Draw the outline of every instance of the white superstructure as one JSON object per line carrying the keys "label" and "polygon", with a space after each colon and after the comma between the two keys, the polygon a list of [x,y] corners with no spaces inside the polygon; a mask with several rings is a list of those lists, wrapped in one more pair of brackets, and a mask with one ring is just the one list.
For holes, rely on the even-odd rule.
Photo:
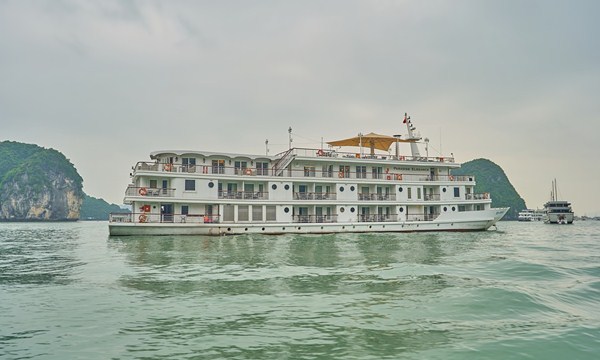
{"label": "white superstructure", "polygon": [[542,221],[545,214],[544,210],[531,209],[524,209],[518,213],[518,221],[529,221],[527,222],[536,221]]}
{"label": "white superstructure", "polygon": [[[489,193],[474,194],[475,180],[473,176],[451,176],[451,169],[459,168],[453,157],[423,157],[418,151],[417,143],[420,138],[411,122],[405,117],[408,133],[407,139],[374,134],[360,135],[354,138],[331,142],[328,149],[294,148],[274,156],[226,153],[203,151],[157,151],[150,154],[151,162],[139,162],[133,167],[132,182],[126,189],[125,204],[131,204],[133,212],[128,214],[111,214],[109,225],[111,235],[147,235],[196,234],[214,235],[256,233],[271,234],[296,233],[450,231],[486,230],[503,217],[509,208],[492,208]],[[398,149],[400,143],[410,143],[412,155],[401,155]],[[359,151],[347,152],[347,146],[359,146]],[[396,151],[393,155],[388,149],[396,144]]]}
{"label": "white superstructure", "polygon": [[551,224],[572,224],[574,220],[574,213],[572,209],[571,204],[567,201],[562,200],[558,200],[558,191],[556,179],[552,181],[551,200],[544,204],[544,208],[545,214],[543,219],[544,223]]}

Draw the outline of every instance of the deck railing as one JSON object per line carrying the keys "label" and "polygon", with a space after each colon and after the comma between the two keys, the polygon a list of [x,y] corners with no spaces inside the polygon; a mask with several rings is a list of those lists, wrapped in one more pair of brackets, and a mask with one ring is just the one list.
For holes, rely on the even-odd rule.
{"label": "deck railing", "polygon": [[371,193],[358,193],[358,200],[371,201],[395,201],[396,199],[396,194],[390,194],[392,193],[387,194]]}
{"label": "deck railing", "polygon": [[292,216],[292,222],[297,223],[337,223],[337,215],[296,215]]}
{"label": "deck railing", "polygon": [[218,196],[219,199],[242,199],[265,200],[269,198],[269,192],[237,191],[234,192],[230,191],[219,191]]}
{"label": "deck railing", "polygon": [[465,199],[468,200],[475,200],[490,199],[490,194],[488,193],[478,193],[474,194],[465,194]]}
{"label": "deck railing", "polygon": [[388,222],[397,221],[397,214],[360,214],[358,217],[358,221],[361,222]]}
{"label": "deck railing", "polygon": [[217,223],[221,220],[219,215],[188,214],[163,214],[140,212],[135,212],[133,213],[113,213],[109,214],[109,222],[112,223]]}
{"label": "deck railing", "polygon": [[175,188],[160,188],[142,187],[138,187],[131,185],[129,185],[126,190],[126,196],[135,196],[158,197],[173,197],[175,192]]}
{"label": "deck railing", "polygon": [[337,194],[335,193],[323,193],[303,192],[294,192],[294,199],[297,200],[336,200],[337,198]]}

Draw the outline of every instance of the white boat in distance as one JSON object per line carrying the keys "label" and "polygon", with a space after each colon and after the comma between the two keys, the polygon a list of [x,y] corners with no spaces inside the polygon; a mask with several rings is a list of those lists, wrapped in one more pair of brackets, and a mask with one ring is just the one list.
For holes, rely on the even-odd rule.
{"label": "white boat in distance", "polygon": [[558,191],[556,179],[552,183],[551,200],[544,204],[545,215],[544,216],[544,223],[551,224],[572,224],[574,220],[574,214],[572,210],[571,204],[567,201],[562,200],[558,200]]}
{"label": "white boat in distance", "polygon": [[532,222],[533,221],[542,221],[545,214],[546,213],[542,210],[532,209],[524,209],[518,213],[518,221]]}
{"label": "white boat in distance", "polygon": [[[142,161],[133,166],[132,182],[126,189],[124,202],[132,206],[132,213],[111,213],[109,221],[109,235],[171,235],[175,234],[200,235],[315,233],[445,231],[468,231],[487,230],[504,216],[509,208],[492,208],[490,194],[474,193],[475,181],[474,176],[453,176],[450,171],[460,167],[452,157],[436,157],[422,156],[418,146],[421,139],[410,119],[405,115],[404,120],[408,133],[407,137],[369,134],[327,143],[329,148],[292,148],[274,156],[224,153],[207,151],[157,151],[150,154],[151,162]],[[410,145],[410,155],[401,155],[400,143]],[[393,144],[397,148],[394,155],[390,150]],[[340,151],[349,147],[355,151]]]}

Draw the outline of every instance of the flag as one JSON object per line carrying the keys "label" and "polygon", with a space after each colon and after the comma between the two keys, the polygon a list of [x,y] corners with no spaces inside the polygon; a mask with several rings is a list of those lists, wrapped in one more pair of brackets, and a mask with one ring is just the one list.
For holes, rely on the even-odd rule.
{"label": "flag", "polygon": [[406,123],[407,121],[407,114],[406,112],[404,118],[403,123]]}

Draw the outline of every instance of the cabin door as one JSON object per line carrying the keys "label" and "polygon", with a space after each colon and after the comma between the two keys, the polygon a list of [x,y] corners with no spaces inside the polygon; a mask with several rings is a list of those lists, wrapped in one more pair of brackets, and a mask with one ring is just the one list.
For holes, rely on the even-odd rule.
{"label": "cabin door", "polygon": [[161,204],[161,214],[162,222],[173,222],[173,204]]}

